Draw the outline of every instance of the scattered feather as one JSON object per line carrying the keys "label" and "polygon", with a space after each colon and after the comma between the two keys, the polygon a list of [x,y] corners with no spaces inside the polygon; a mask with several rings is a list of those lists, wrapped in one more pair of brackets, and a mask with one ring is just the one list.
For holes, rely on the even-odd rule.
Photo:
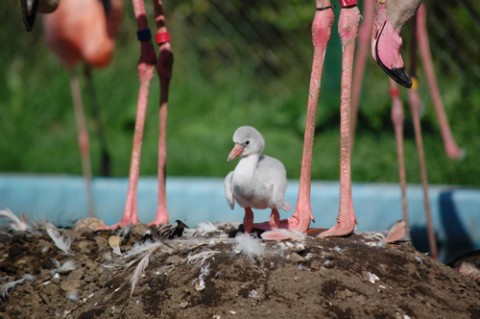
{"label": "scattered feather", "polygon": [[71,291],[66,292],[66,296],[67,300],[75,302],[74,301],[80,300],[79,299],[79,298],[77,290],[73,289],[74,290],[69,290]]}
{"label": "scattered feather", "polygon": [[162,275],[168,276],[175,268],[175,266],[171,264],[167,264],[169,265],[165,265],[159,268],[155,273],[157,275],[164,274]]}
{"label": "scattered feather", "polygon": [[35,277],[29,274],[25,274],[21,279],[15,281],[9,282],[0,286],[0,293],[3,299],[6,299],[11,291],[18,285],[25,283],[27,281],[32,281],[32,283],[35,279]]}
{"label": "scattered feather", "polygon": [[373,247],[382,247],[385,245],[386,241],[385,235],[381,233],[377,232],[372,232],[374,233],[367,233],[363,236],[367,239],[370,240],[375,240],[364,243],[368,246]]}
{"label": "scattered feather", "polygon": [[57,267],[50,272],[53,275],[63,273],[67,273],[72,271],[76,269],[76,266],[74,261],[73,260],[69,260],[65,261],[62,265],[58,260],[52,258],[52,262],[56,265],[54,266]]}
{"label": "scattered feather", "polygon": [[15,231],[24,232],[31,229],[31,228],[28,224],[24,218],[20,218],[15,215],[12,211],[8,209],[3,209],[5,210],[0,210],[0,218],[2,217],[10,220],[10,228],[14,230]]}
{"label": "scattered feather", "polygon": [[206,250],[195,254],[189,254],[187,257],[187,264],[203,265],[207,259],[208,259],[220,252],[218,251],[210,250]]}
{"label": "scattered feather", "polygon": [[169,246],[162,242],[157,242],[147,241],[142,243],[138,243],[133,246],[132,249],[121,255],[125,262],[125,263],[120,266],[125,270],[129,269],[131,267],[135,264],[138,263],[134,271],[130,280],[131,286],[131,296],[135,288],[140,279],[149,263],[150,258],[152,255],[158,248],[162,247],[172,249]]}
{"label": "scattered feather", "polygon": [[144,254],[150,253],[154,251],[158,248],[164,246],[165,246],[163,242],[154,242],[149,241],[142,243],[138,243],[133,246],[132,249],[123,254],[122,254],[125,259],[129,259],[136,258],[139,256],[142,256],[139,258],[143,258]]}
{"label": "scattered feather", "polygon": [[71,238],[66,236],[66,237],[62,236],[59,231],[53,224],[47,223],[46,222],[45,226],[47,233],[54,243],[55,243],[56,247],[68,255],[73,255],[73,254],[70,249],[72,243],[72,239]]}
{"label": "scattered feather", "polygon": [[343,251],[343,249],[338,246],[335,246],[333,249],[334,251],[338,253],[342,253]]}
{"label": "scattered feather", "polygon": [[130,295],[132,295],[136,285],[139,281],[141,276],[144,274],[145,270],[149,263],[150,258],[154,250],[149,250],[145,255],[139,262],[137,266],[134,271],[130,280],[131,286],[131,291]]}
{"label": "scattered feather", "polygon": [[196,229],[196,233],[202,234],[202,235],[214,232],[218,230],[217,227],[210,222],[203,222],[199,224],[198,225]]}
{"label": "scattered feather", "polygon": [[252,260],[261,256],[264,254],[264,248],[262,245],[260,240],[254,238],[248,234],[242,233],[243,234],[238,234],[235,238],[236,245],[235,250],[240,252],[247,256]]}
{"label": "scattered feather", "polygon": [[250,298],[257,299],[259,298],[259,294],[257,290],[251,290],[249,293],[248,297]]}
{"label": "scattered feather", "polygon": [[381,279],[376,275],[372,273],[368,272],[366,272],[366,276],[369,282],[373,284],[375,284],[376,280],[377,281]]}
{"label": "scattered feather", "polygon": [[198,279],[195,279],[194,282],[194,286],[197,291],[200,291],[205,290],[206,286],[205,282],[205,278],[209,273],[209,265],[205,265],[207,266],[203,266],[200,270],[200,273]]}
{"label": "scattered feather", "polygon": [[364,237],[369,240],[375,240],[378,242],[366,242],[366,245],[373,247],[382,247],[386,244],[391,244],[400,242],[405,241],[406,237],[405,230],[405,223],[403,220],[399,220],[391,227],[386,235],[380,232],[369,232],[364,234]]}

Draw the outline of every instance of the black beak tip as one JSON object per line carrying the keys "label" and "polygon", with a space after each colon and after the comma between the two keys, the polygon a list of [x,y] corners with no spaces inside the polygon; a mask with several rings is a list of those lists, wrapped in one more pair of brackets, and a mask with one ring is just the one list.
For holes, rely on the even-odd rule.
{"label": "black beak tip", "polygon": [[33,29],[34,21],[35,23],[36,14],[38,6],[38,1],[33,1],[33,3],[31,3],[31,8],[28,3],[27,0],[22,0],[21,3],[22,9],[23,21],[27,31],[29,32]]}
{"label": "black beak tip", "polygon": [[386,71],[387,74],[398,83],[403,86],[407,88],[411,88],[412,86],[412,82],[411,78],[408,73],[407,73],[403,67],[399,68],[394,68]]}
{"label": "black beak tip", "polygon": [[404,67],[390,69],[384,65],[377,55],[377,62],[384,72],[388,75],[399,84],[405,87],[406,88],[411,88],[412,86],[412,82],[411,78],[407,72],[406,72]]}

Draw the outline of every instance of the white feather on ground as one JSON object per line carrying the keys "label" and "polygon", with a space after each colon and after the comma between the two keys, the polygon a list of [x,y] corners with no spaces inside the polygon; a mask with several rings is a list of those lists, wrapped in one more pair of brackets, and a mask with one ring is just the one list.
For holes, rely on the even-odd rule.
{"label": "white feather on ground", "polygon": [[194,254],[189,254],[187,257],[187,264],[194,264],[200,266],[202,266],[205,262],[208,259],[219,253],[219,251],[207,250]]}
{"label": "white feather on ground", "polygon": [[369,240],[378,240],[375,242],[366,242],[366,245],[373,247],[382,247],[388,244],[392,244],[397,243],[402,241],[406,241],[406,236],[405,223],[403,220],[399,220],[389,229],[387,233],[383,232],[368,232],[364,233],[364,237]]}
{"label": "white feather on ground", "polygon": [[52,261],[55,265],[56,268],[50,271],[51,274],[54,275],[57,273],[67,273],[72,271],[76,269],[76,266],[74,261],[72,260],[71,259],[66,261],[62,264],[57,260],[56,259],[52,259]]}
{"label": "white feather on ground", "polygon": [[59,231],[54,225],[49,223],[45,223],[45,228],[47,233],[54,243],[55,243],[56,247],[66,254],[69,255],[73,255],[73,254],[70,249],[71,247],[72,242],[72,238],[67,236],[62,236]]}
{"label": "white feather on ground", "polygon": [[4,210],[0,210],[0,217],[6,218],[10,220],[10,228],[16,231],[23,232],[31,229],[27,222],[22,220],[15,215],[11,210],[7,209],[2,209]]}
{"label": "white feather on ground", "polygon": [[13,289],[18,285],[25,283],[27,281],[32,281],[32,283],[35,279],[35,277],[29,274],[25,274],[21,279],[14,281],[6,283],[0,286],[0,293],[3,299],[4,299],[8,296],[12,289]]}
{"label": "white feather on ground", "polygon": [[138,263],[130,279],[131,287],[131,291],[130,295],[132,295],[135,288],[137,284],[140,280],[144,273],[147,266],[148,266],[150,258],[157,249],[161,247],[168,247],[162,242],[153,242],[149,241],[141,244],[135,244],[132,249],[127,252],[121,256],[125,261],[130,261],[125,264],[120,266],[126,270],[138,262]]}
{"label": "white feather on ground", "polygon": [[204,235],[205,234],[211,233],[216,231],[218,230],[216,226],[210,222],[203,222],[199,224],[198,225],[196,229],[195,228],[196,233]]}
{"label": "white feather on ground", "polygon": [[166,247],[166,245],[162,242],[154,242],[148,241],[144,243],[136,243],[132,248],[132,249],[123,254],[122,255],[123,258],[128,259],[134,259],[138,260],[138,256],[143,255],[139,258],[143,258],[144,254],[154,252],[157,248],[162,247]]}
{"label": "white feather on ground", "polygon": [[264,248],[260,240],[254,238],[248,234],[242,233],[243,234],[238,234],[235,238],[236,245],[235,250],[242,253],[251,259],[252,261],[260,257],[264,254]]}
{"label": "white feather on ground", "polygon": [[198,291],[200,291],[205,290],[206,286],[205,281],[205,277],[209,275],[209,264],[205,265],[206,266],[201,267],[199,277],[193,281],[195,289]]}
{"label": "white feather on ground", "polygon": [[145,270],[149,263],[150,258],[154,250],[149,250],[145,255],[139,262],[137,266],[134,271],[130,280],[131,286],[131,291],[130,295],[132,295],[136,285],[139,281],[141,276],[143,276]]}

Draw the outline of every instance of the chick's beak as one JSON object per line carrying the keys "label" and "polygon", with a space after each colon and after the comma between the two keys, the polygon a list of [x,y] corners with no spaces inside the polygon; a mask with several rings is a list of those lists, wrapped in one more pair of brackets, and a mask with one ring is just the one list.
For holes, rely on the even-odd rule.
{"label": "chick's beak", "polygon": [[235,145],[231,151],[230,152],[228,156],[227,162],[229,162],[231,161],[242,154],[245,148],[245,146],[241,144],[237,143],[235,143]]}

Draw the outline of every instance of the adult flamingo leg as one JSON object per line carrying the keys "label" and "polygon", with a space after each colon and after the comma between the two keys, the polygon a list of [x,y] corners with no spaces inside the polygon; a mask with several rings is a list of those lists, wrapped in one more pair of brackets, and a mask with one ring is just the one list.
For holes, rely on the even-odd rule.
{"label": "adult flamingo leg", "polygon": [[352,100],[351,104],[352,112],[351,118],[352,134],[352,149],[355,141],[356,125],[357,121],[359,104],[364,75],[367,59],[370,39],[371,37],[373,26],[374,0],[363,0],[363,19],[359,28],[358,43],[358,49],[355,58],[352,88]]}
{"label": "adult flamingo leg", "polygon": [[[330,0],[316,0],[316,12],[312,26],[312,40],[314,48],[313,58],[308,100],[306,121],[299,187],[299,192],[294,213],[290,218],[280,221],[280,227],[285,228],[298,230],[304,232],[308,229],[311,220],[313,220],[310,197],[311,187],[311,173],[315,127],[315,123],[318,105],[325,54],[331,33],[331,28],[334,20],[334,16]],[[254,224],[254,228],[270,230],[272,225],[267,221],[266,223]]]}
{"label": "adult flamingo leg", "polygon": [[390,95],[392,99],[391,118],[394,128],[397,151],[397,158],[400,182],[401,186],[402,208],[403,219],[405,223],[405,237],[410,240],[410,228],[408,206],[406,187],[407,187],[404,154],[403,128],[404,122],[404,113],[402,101],[399,96],[400,94],[398,86],[391,78],[390,81]]}
{"label": "adult flamingo leg", "polygon": [[86,88],[90,97],[91,112],[93,116],[94,124],[94,132],[97,134],[99,143],[101,157],[99,171],[101,176],[108,177],[110,176],[111,161],[111,157],[107,145],[107,140],[104,127],[100,117],[100,108],[97,100],[93,83],[92,71],[90,66],[86,65],[84,71],[86,82]]}
{"label": "adult flamingo leg", "polygon": [[347,7],[343,7],[340,14],[339,25],[338,27],[343,49],[342,62],[341,93],[341,100],[340,111],[341,115],[340,134],[340,195],[339,212],[336,225],[326,231],[319,234],[319,237],[340,236],[348,235],[354,231],[356,220],[352,199],[351,186],[351,98],[352,76],[355,41],[357,36],[360,17],[360,12],[355,2]]}
{"label": "adult flamingo leg", "polygon": [[94,204],[94,200],[92,186],[92,174],[90,154],[90,147],[89,136],[82,99],[81,94],[81,89],[79,81],[74,70],[70,70],[70,83],[72,98],[74,106],[77,129],[78,141],[80,154],[81,156],[82,170],[85,182],[88,214],[89,217],[95,217]]}
{"label": "adult flamingo leg", "polygon": [[421,5],[417,11],[416,22],[416,36],[418,43],[419,51],[421,56],[426,77],[428,82],[433,103],[436,112],[445,149],[447,156],[452,159],[461,159],[465,156],[465,151],[459,148],[452,134],[447,117],[445,113],[441,95],[438,86],[432,61],[426,24],[426,10],[424,5]]}
{"label": "adult flamingo leg", "polygon": [[158,161],[158,200],[156,216],[150,225],[168,224],[169,220],[167,207],[166,188],[166,168],[167,146],[167,126],[168,104],[168,99],[169,87],[172,75],[173,57],[170,42],[170,37],[166,26],[162,0],[154,0],[155,14],[156,18],[157,30],[156,38],[157,42],[160,46],[159,56],[157,61],[156,68],[160,78],[159,132]]}
{"label": "adult flamingo leg", "polygon": [[141,55],[137,66],[140,84],[137,105],[137,110],[131,158],[127,196],[124,213],[120,222],[111,226],[99,227],[105,229],[112,229],[119,226],[122,227],[132,224],[138,223],[137,199],[137,195],[142,143],[149,91],[151,80],[153,76],[155,68],[156,60],[155,52],[151,40],[151,35],[146,17],[145,8],[143,0],[133,0],[133,6],[136,18],[138,29],[137,35],[141,43]]}
{"label": "adult flamingo leg", "polygon": [[418,158],[420,167],[424,202],[427,225],[427,229],[430,248],[432,258],[438,259],[437,247],[435,238],[433,222],[432,221],[428,187],[428,179],[425,161],[421,128],[420,115],[421,104],[417,89],[417,79],[412,75],[413,83],[412,88],[409,92],[409,98],[411,114],[414,127]]}

